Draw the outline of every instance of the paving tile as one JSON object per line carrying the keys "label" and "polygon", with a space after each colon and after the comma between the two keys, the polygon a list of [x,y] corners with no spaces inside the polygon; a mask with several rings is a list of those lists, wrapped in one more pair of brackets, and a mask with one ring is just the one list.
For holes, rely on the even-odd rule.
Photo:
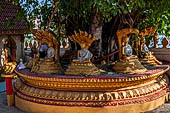
{"label": "paving tile", "polygon": [[7,106],[6,93],[5,92],[1,93],[0,94],[0,113],[27,113],[20,110],[15,107],[14,106],[10,107]]}

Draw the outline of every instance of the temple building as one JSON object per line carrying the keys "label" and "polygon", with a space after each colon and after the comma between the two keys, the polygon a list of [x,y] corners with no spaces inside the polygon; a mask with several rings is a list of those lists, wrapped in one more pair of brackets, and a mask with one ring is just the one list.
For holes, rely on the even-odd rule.
{"label": "temple building", "polygon": [[[22,20],[17,18],[18,14],[17,13],[18,9],[20,9],[20,7],[9,2],[6,2],[6,0],[0,0],[0,50],[1,50],[0,54],[2,54],[2,48],[6,47],[8,48],[11,55],[13,61],[19,61],[19,59],[24,57],[24,32],[25,32],[27,28],[26,26],[26,22]],[[6,40],[7,44],[5,45],[3,42],[3,40]]]}

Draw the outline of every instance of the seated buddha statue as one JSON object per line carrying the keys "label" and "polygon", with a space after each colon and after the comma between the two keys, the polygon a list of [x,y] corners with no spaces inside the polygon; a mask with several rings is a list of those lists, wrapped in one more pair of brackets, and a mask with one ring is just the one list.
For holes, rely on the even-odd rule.
{"label": "seated buddha statue", "polygon": [[154,39],[156,38],[157,40],[158,36],[157,33],[155,33],[157,29],[157,27],[150,27],[152,28],[147,28],[141,31],[140,34],[140,56],[144,56],[141,58],[140,59],[141,63],[144,65],[148,65],[152,66],[161,65],[162,63],[156,59],[156,58],[153,54],[153,52],[149,51],[149,50],[146,44],[145,45],[145,40],[144,36],[152,36],[154,33]]}
{"label": "seated buddha statue", "polygon": [[56,40],[55,35],[50,32],[41,30],[39,31],[32,30],[32,33],[35,35],[36,39],[39,43],[40,44],[46,43],[48,45],[47,54],[44,58],[36,57],[33,58],[32,63],[30,60],[30,64],[32,64],[31,69],[32,73],[33,72],[44,74],[57,73],[61,71],[61,66],[59,62],[58,53],[58,47],[59,45],[57,39]]}
{"label": "seated buddha statue", "polygon": [[56,58],[56,53],[54,48],[53,47],[52,43],[49,43],[48,46],[49,48],[47,50],[47,54],[46,58]]}
{"label": "seated buddha statue", "polygon": [[98,68],[91,62],[91,59],[93,55],[92,54],[88,49],[92,43],[95,39],[96,38],[91,35],[88,35],[87,32],[79,31],[79,33],[75,32],[75,34],[69,37],[71,41],[75,41],[81,46],[81,50],[78,51],[77,59],[73,59],[72,63],[71,64],[68,68],[65,73],[67,75],[72,75],[87,76],[91,76],[100,74],[100,72]]}
{"label": "seated buddha statue", "polygon": [[140,73],[146,71],[147,69],[142,65],[141,64],[138,59],[137,56],[133,55],[133,51],[131,45],[127,43],[129,43],[129,39],[128,34],[137,34],[140,32],[136,29],[132,29],[126,28],[128,29],[119,30],[117,33],[119,48],[119,60],[115,62],[114,61],[113,70],[116,71],[118,73]]}

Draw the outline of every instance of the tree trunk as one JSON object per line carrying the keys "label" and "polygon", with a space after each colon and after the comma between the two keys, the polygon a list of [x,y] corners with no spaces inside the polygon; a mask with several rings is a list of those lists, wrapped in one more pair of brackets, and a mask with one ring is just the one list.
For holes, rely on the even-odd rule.
{"label": "tree trunk", "polygon": [[93,8],[91,14],[90,20],[91,24],[90,23],[89,33],[91,33],[94,37],[95,35],[95,39],[96,39],[90,48],[90,51],[94,54],[92,55],[99,56],[100,56],[102,52],[102,14],[99,12],[98,12],[96,8]]}
{"label": "tree trunk", "polygon": [[[120,22],[119,16],[115,16],[117,17],[113,17],[111,21],[107,23],[104,24],[103,29],[102,40],[103,40],[102,44],[103,42],[102,46],[103,44],[103,51],[105,52],[105,56],[106,54],[110,54],[116,51],[117,50],[116,45],[117,47],[117,38],[116,33],[118,29]],[[109,63],[111,59],[113,61],[117,60],[117,54],[115,54],[113,55],[112,56],[107,58],[107,63]]]}

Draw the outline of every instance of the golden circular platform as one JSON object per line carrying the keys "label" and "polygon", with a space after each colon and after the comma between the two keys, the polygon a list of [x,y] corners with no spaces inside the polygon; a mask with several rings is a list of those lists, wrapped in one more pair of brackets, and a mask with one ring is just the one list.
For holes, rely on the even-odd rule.
{"label": "golden circular platform", "polygon": [[[152,68],[146,72],[138,74],[123,74],[103,75],[86,77],[80,76],[72,76],[49,74],[41,74],[31,73],[29,69],[21,70],[16,69],[16,73],[21,77],[14,82],[15,101],[15,105],[19,108],[25,111],[30,112],[34,112],[43,113],[42,109],[43,110],[49,108],[50,113],[64,113],[68,110],[70,110],[70,113],[78,113],[82,112],[93,113],[91,112],[103,113],[107,112],[110,113],[116,111],[116,113],[122,113],[126,112],[126,113],[130,112],[132,113],[133,109],[137,109],[137,111],[142,112],[154,109],[155,108],[164,103],[164,99],[166,95],[167,82],[165,78],[163,77],[163,73],[169,69],[169,66],[158,66]],[[124,110],[121,108],[125,108]],[[65,108],[62,110],[60,109]],[[56,111],[53,110],[56,109]]]}
{"label": "golden circular platform", "polygon": [[130,86],[134,86],[140,84],[146,83],[157,78],[168,70],[170,68],[167,66],[158,66],[153,69],[143,73],[137,74],[117,74],[111,75],[107,74],[103,75],[89,77],[77,76],[58,75],[52,74],[42,74],[32,73],[29,69],[21,70],[15,70],[16,73],[24,79],[24,81],[31,85],[40,87],[60,89],[67,90],[67,89],[76,90],[103,90],[112,90],[115,88],[126,87]]}

